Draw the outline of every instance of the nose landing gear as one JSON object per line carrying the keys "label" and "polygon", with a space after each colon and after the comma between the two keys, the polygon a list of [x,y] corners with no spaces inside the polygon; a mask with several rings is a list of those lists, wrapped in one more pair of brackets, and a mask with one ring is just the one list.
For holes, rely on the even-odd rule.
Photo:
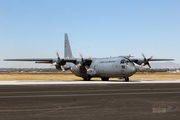
{"label": "nose landing gear", "polygon": [[124,77],[125,81],[128,82],[129,81],[129,77]]}

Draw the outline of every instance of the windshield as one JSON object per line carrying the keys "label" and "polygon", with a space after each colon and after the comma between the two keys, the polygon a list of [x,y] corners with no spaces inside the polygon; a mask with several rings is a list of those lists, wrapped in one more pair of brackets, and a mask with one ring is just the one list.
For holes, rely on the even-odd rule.
{"label": "windshield", "polygon": [[120,64],[127,64],[127,66],[130,61],[129,59],[122,59],[120,62]]}

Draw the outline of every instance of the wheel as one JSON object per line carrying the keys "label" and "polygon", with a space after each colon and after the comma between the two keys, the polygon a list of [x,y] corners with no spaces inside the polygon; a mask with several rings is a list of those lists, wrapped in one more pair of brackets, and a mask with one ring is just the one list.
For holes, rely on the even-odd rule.
{"label": "wheel", "polygon": [[83,77],[83,80],[86,81],[90,81],[91,79],[91,77]]}
{"label": "wheel", "polygon": [[101,80],[104,81],[108,81],[110,79],[106,77],[102,77]]}
{"label": "wheel", "polygon": [[129,81],[129,77],[124,77],[125,81],[128,82]]}
{"label": "wheel", "polygon": [[89,77],[88,76],[87,81],[90,81],[91,79],[91,77]]}

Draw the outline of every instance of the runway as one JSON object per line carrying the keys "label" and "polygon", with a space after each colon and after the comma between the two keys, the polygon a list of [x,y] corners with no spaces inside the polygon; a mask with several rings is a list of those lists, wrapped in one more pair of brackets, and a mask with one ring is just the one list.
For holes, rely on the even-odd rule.
{"label": "runway", "polygon": [[55,81],[51,80],[52,81],[46,80],[36,80],[38,81],[34,80],[15,80],[11,81],[0,81],[0,85],[46,85],[44,84],[50,85],[65,84],[141,84],[141,83],[145,84],[154,83],[152,84],[159,83],[180,83],[180,80],[164,80],[166,81],[161,80],[157,81],[156,79],[156,81],[152,80],[135,80],[127,82],[121,80],[101,81],[97,80],[90,81],[86,81],[78,80],[80,81],[76,80],[77,81],[71,80],[73,81],[69,80],[63,80],[65,81],[61,80],[62,81],[53,80]]}
{"label": "runway", "polygon": [[4,81],[0,82],[0,119],[4,120],[22,120],[26,119],[33,120],[35,119],[40,120],[50,120],[48,119],[57,120],[92,120],[96,119],[101,120],[117,120],[121,119],[126,120],[143,119],[150,120],[154,119],[163,120],[170,120],[168,119],[179,120],[180,118],[180,81],[137,81],[130,82],[114,81],[72,81],[22,81]]}

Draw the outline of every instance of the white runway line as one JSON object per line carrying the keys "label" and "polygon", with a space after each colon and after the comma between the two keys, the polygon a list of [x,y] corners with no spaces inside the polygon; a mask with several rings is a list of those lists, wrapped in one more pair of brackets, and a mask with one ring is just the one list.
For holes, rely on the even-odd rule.
{"label": "white runway line", "polygon": [[33,81],[0,81],[0,85],[50,85],[55,84],[53,85],[60,84],[144,84],[159,83],[180,83],[180,80],[175,80],[169,81],[171,80],[165,81],[153,81],[155,80],[149,81],[144,81],[136,80],[127,82],[121,81],[37,81],[31,80]]}

